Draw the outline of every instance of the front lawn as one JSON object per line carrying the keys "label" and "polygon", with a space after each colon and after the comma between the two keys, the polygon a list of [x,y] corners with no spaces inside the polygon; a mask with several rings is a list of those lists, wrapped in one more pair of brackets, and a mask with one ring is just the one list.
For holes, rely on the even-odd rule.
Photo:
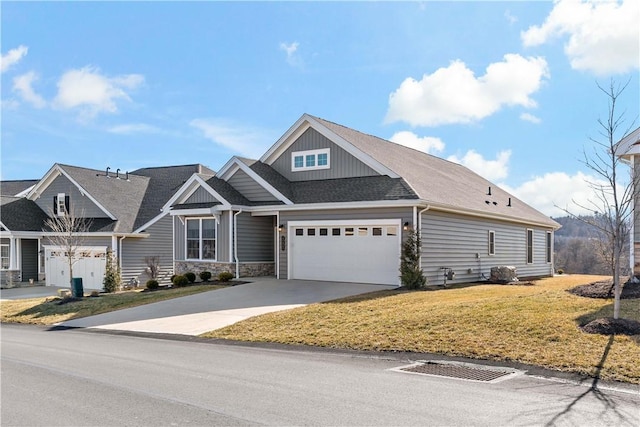
{"label": "front lawn", "polygon": [[8,323],[20,323],[50,325],[67,320],[79,318],[166,300],[221,288],[223,286],[209,285],[194,285],[187,287],[153,291],[134,290],[110,294],[102,294],[98,297],[86,297],[81,300],[60,304],[60,299],[52,297],[5,301],[0,301],[0,321]]}
{"label": "front lawn", "polygon": [[[598,317],[612,316],[613,301],[580,297],[567,292],[571,287],[603,279],[603,276],[564,275],[533,282],[533,286],[487,285],[465,286],[429,291],[384,291],[260,316],[203,335],[207,337],[366,350],[426,352],[482,359],[517,361],[558,370],[575,372],[604,379],[640,383],[640,336],[604,336],[584,333],[578,327]],[[640,299],[622,300],[622,317],[640,321]]]}

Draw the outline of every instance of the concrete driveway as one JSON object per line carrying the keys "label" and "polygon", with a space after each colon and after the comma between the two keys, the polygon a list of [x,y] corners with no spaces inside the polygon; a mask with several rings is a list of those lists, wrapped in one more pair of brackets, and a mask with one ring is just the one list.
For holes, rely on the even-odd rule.
{"label": "concrete driveway", "polygon": [[221,328],[257,315],[294,308],[313,303],[327,301],[353,295],[394,288],[394,286],[348,283],[290,280],[278,280],[274,278],[251,278],[251,283],[231,287],[121,310],[94,316],[62,322],[59,326],[174,334],[199,335],[205,332]]}

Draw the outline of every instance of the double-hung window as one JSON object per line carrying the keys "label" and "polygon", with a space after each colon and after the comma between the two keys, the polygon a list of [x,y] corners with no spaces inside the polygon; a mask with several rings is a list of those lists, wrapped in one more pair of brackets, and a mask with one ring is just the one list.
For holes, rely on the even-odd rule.
{"label": "double-hung window", "polygon": [[216,260],[216,220],[212,218],[188,218],[186,221],[186,258],[193,260]]}
{"label": "double-hung window", "polygon": [[321,149],[292,152],[292,171],[316,170],[321,169],[328,169],[330,166],[330,151],[327,147],[326,149]]}
{"label": "double-hung window", "polygon": [[3,245],[0,245],[0,268],[3,269],[9,269],[10,265],[9,252],[9,245],[5,244],[1,244]]}

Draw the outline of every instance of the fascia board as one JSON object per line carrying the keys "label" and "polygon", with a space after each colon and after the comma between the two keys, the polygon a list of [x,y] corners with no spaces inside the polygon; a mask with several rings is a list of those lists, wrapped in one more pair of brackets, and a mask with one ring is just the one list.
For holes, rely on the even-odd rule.
{"label": "fascia board", "polygon": [[78,183],[59,165],[55,164],[45,175],[32,189],[26,197],[30,200],[34,200],[40,197],[43,191],[60,175],[64,175],[81,193],[89,199],[112,220],[116,220],[118,219],[100,203],[87,191]]}
{"label": "fascia board", "polygon": [[293,205],[292,201],[286,197],[280,192],[241,161],[238,161],[237,165],[239,166],[239,169],[243,171],[267,191],[275,197],[284,203],[288,205]]}
{"label": "fascia board", "polygon": [[283,154],[286,149],[305,131],[310,127],[317,131],[331,141],[370,167],[381,175],[387,175],[393,178],[400,178],[401,176],[358,148],[323,125],[308,114],[304,114],[259,160],[270,165],[279,157]]}
{"label": "fascia board", "polygon": [[614,145],[616,155],[620,156],[624,156],[632,154],[637,154],[638,150],[637,143],[640,142],[640,127],[631,132]]}
{"label": "fascia board", "polygon": [[[294,133],[298,132],[300,128],[310,117],[309,115],[305,113],[277,140],[275,144],[271,146],[259,160],[262,162],[270,165],[281,153],[278,152],[286,150],[286,146],[281,148],[285,142],[291,139],[296,139],[291,137]],[[288,142],[287,146],[291,144]],[[309,126],[307,125],[304,130]]]}
{"label": "fascia board", "polygon": [[173,217],[174,216],[183,216],[206,215],[210,215],[214,213],[214,208],[197,208],[195,209],[188,209],[170,210],[169,214]]}
{"label": "fascia board", "polygon": [[133,234],[137,234],[141,232],[154,224],[164,217],[169,213],[165,211],[162,211],[161,213],[146,223],[141,226],[137,229],[133,231]]}
{"label": "fascia board", "polygon": [[382,208],[397,207],[412,207],[421,205],[421,201],[417,199],[409,200],[372,201],[364,202],[350,202],[328,203],[318,203],[287,205],[273,205],[251,206],[232,206],[234,210],[242,209],[248,212],[265,212],[272,211],[276,212],[287,211],[296,211],[343,209],[374,208],[378,207]]}
{"label": "fascia board", "polygon": [[220,179],[227,180],[237,169],[237,163],[240,161],[237,156],[232,156],[225,164],[216,174]]}
{"label": "fascia board", "polygon": [[[87,232],[83,233],[75,233],[73,234],[82,237],[138,237],[145,238],[150,236],[150,233],[124,233],[102,232]],[[62,233],[48,232],[42,232],[38,234],[43,237],[54,236],[60,235]]]}
{"label": "fascia board", "polygon": [[495,220],[521,224],[525,225],[534,226],[556,230],[560,228],[560,225],[555,225],[522,219],[502,214],[491,214],[483,212],[460,208],[454,208],[452,207],[434,204],[428,204],[430,210],[453,213],[487,219],[491,219]]}
{"label": "fascia board", "polygon": [[27,197],[35,186],[35,184],[33,185],[19,193],[14,196],[15,197]]}
{"label": "fascia board", "polygon": [[[7,231],[7,232],[11,232],[11,231],[5,224],[0,221],[0,227]],[[0,230],[1,233],[3,231],[1,230]]]}
{"label": "fascia board", "polygon": [[178,202],[182,202],[195,192],[198,188],[202,187],[224,205],[229,206],[229,202],[207,184],[201,177],[194,173],[181,187],[167,203],[162,207],[162,211],[166,213],[170,210],[171,206]]}

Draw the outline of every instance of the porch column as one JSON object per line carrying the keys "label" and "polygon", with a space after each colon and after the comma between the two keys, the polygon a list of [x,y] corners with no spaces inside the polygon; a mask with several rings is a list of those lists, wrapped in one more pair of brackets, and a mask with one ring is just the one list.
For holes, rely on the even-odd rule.
{"label": "porch column", "polygon": [[14,237],[10,237],[10,249],[9,258],[10,262],[9,269],[12,270],[16,270],[18,269],[17,265],[17,261],[16,238]]}

